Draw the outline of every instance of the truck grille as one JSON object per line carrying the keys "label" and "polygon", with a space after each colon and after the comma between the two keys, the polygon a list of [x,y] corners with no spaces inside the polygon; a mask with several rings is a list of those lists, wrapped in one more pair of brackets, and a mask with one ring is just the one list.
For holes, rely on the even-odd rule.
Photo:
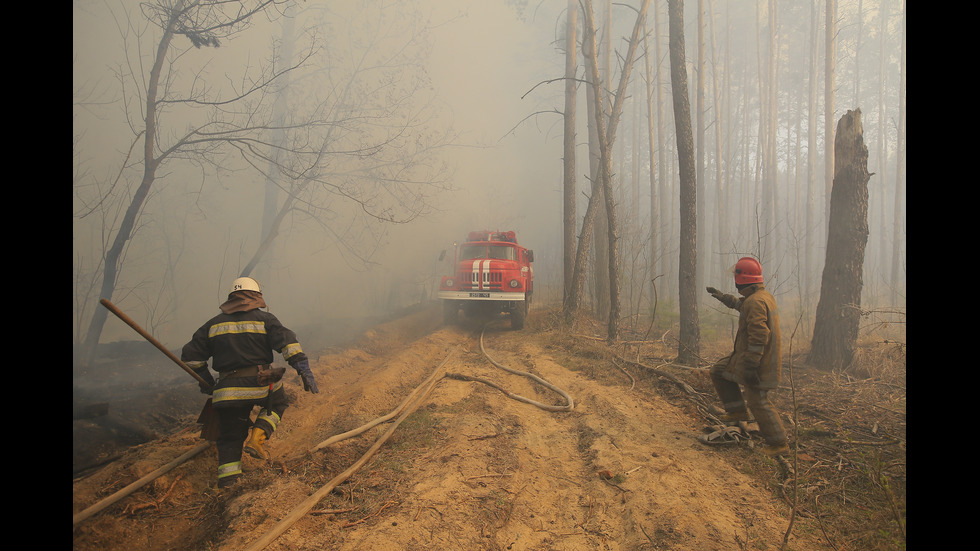
{"label": "truck grille", "polygon": [[482,275],[482,282],[491,284],[495,283],[499,285],[502,281],[502,273],[489,273],[475,274],[471,272],[463,272],[460,279],[463,283],[476,284],[480,283],[481,277]]}

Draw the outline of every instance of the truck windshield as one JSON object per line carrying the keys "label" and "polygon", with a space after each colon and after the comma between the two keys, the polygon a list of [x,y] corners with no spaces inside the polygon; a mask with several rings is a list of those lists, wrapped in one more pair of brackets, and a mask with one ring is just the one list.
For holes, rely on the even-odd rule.
{"label": "truck windshield", "polygon": [[460,260],[486,258],[508,260],[516,260],[516,249],[508,246],[489,245],[466,245],[461,248],[460,255]]}

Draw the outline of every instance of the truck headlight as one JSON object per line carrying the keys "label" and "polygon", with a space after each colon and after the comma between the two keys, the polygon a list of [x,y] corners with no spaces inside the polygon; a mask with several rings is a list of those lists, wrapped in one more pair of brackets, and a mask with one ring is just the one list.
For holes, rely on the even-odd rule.
{"label": "truck headlight", "polygon": [[446,287],[453,287],[454,285],[454,281],[451,279],[447,279],[443,281],[443,286]]}
{"label": "truck headlight", "polygon": [[516,279],[512,279],[511,281],[510,279],[509,286],[512,288],[518,288],[520,285],[520,281]]}

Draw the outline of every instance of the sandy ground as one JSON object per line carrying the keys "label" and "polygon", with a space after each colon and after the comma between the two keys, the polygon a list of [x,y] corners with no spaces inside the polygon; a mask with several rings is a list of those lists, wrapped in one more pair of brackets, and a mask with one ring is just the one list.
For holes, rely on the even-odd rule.
{"label": "sandy ground", "polygon": [[[635,385],[614,367],[574,350],[574,336],[558,336],[539,313],[523,332],[510,331],[506,322],[490,326],[485,336],[486,349],[495,360],[515,370],[531,372],[568,392],[576,404],[572,411],[552,412],[509,398],[495,388],[476,382],[443,378],[415,414],[407,419],[373,459],[275,540],[268,549],[386,550],[390,549],[623,550],[656,549],[689,550],[780,549],[791,511],[768,484],[780,467],[750,448],[718,450],[696,441],[705,424],[676,398],[668,402],[652,377],[638,377]],[[452,352],[446,371],[490,380],[511,392],[547,404],[562,404],[561,397],[531,380],[499,370],[480,353],[478,324],[442,327],[437,308],[370,330],[351,346],[321,354],[313,363],[322,393],[310,396],[289,374],[286,379],[294,401],[268,447],[275,459],[265,462],[246,457],[244,481],[235,492],[220,494],[214,487],[215,452],[210,449],[121,502],[73,527],[73,549],[246,549],[311,494],[358,459],[389,425],[381,425],[362,435],[311,453],[317,443],[391,411]],[[74,514],[200,443],[191,418],[186,429],[132,449],[117,461],[73,483]],[[790,538],[788,549],[825,549],[805,526],[799,523]],[[752,460],[753,469],[739,468],[741,456]]]}

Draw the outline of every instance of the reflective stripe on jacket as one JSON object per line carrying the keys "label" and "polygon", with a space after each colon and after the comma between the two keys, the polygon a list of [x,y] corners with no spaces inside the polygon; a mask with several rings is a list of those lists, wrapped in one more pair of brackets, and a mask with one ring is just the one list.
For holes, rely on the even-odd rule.
{"label": "reflective stripe on jacket", "polygon": [[219,407],[225,403],[232,402],[250,401],[256,403],[262,403],[269,396],[271,392],[275,392],[283,388],[283,383],[280,381],[273,385],[271,391],[268,385],[264,386],[231,386],[221,387],[221,381],[213,391],[213,403],[215,407]]}
{"label": "reflective stripe on jacket", "polygon": [[195,332],[190,342],[183,347],[181,358],[191,369],[205,366],[209,358],[213,358],[211,369],[219,373],[251,366],[273,363],[273,351],[278,351],[291,366],[306,358],[294,332],[283,326],[274,314],[258,309],[245,312],[237,312],[230,314],[220,314],[211,319]]}

